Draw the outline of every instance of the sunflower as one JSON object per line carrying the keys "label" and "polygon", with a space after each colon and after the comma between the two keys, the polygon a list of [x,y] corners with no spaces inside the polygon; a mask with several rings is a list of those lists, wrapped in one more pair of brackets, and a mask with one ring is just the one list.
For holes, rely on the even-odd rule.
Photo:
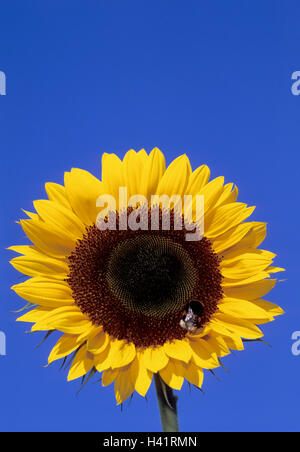
{"label": "sunflower", "polygon": [[[64,184],[46,183],[45,187],[48,199],[33,202],[36,213],[26,212],[28,218],[19,221],[32,245],[13,246],[9,248],[21,255],[10,260],[13,267],[31,278],[11,288],[21,297],[27,300],[26,313],[16,320],[33,323],[32,331],[61,332],[61,336],[48,357],[48,363],[71,356],[68,379],[88,378],[97,372],[102,373],[102,385],[106,386],[114,382],[116,400],[119,405],[136,391],[142,396],[146,395],[153,376],[169,389],[180,390],[185,380],[201,389],[204,369],[211,370],[221,365],[221,359],[233,350],[243,350],[245,341],[261,340],[263,334],[258,325],[271,321],[283,311],[276,305],[262,298],[277,284],[272,274],[284,270],[272,265],[275,254],[258,248],[266,236],[266,223],[247,221],[255,208],[237,201],[238,189],[231,183],[224,184],[224,177],[218,177],[210,181],[210,170],[205,164],[193,171],[186,155],[179,156],[166,168],[164,155],[156,147],[149,155],[144,151],[129,150],[122,161],[114,154],[104,154],[102,158],[102,180],[98,179],[86,171],[77,168],[65,173]],[[101,209],[96,202],[100,195],[111,195],[119,202],[119,187],[127,187],[128,197],[139,193],[148,199],[153,195],[204,195],[204,235],[200,241],[186,241],[186,228],[178,229],[172,224],[168,231],[160,227],[155,230],[117,228],[101,230],[95,223]],[[116,225],[120,224],[120,212],[116,212]],[[170,215],[174,217],[174,208],[170,205]],[[127,208],[127,216],[135,210]]]}

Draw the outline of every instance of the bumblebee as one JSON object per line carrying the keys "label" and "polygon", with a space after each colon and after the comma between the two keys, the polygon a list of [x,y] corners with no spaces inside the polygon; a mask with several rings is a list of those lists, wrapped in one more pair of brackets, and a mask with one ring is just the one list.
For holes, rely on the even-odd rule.
{"label": "bumblebee", "polygon": [[193,300],[192,301],[188,303],[185,309],[185,312],[182,318],[179,323],[181,327],[189,332],[194,332],[199,326],[201,320],[201,316],[203,312],[203,306],[200,302]]}

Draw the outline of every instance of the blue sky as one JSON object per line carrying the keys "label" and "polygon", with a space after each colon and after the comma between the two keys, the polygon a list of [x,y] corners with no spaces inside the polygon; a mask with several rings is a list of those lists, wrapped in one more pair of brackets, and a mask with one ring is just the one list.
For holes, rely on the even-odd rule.
{"label": "blue sky", "polygon": [[268,298],[285,308],[286,314],[262,328],[271,348],[259,343],[248,344],[245,351],[225,358],[224,363],[231,373],[218,369],[219,382],[207,373],[203,387],[205,395],[194,389],[190,395],[186,385],[179,395],[180,427],[182,431],[299,431],[300,358],[291,354],[292,332],[300,330],[299,289],[299,188],[300,138],[299,131],[300,97],[291,94],[291,74],[299,69],[300,9],[298,0],[223,0],[123,1],[30,0],[0,3],[0,70],[6,74],[7,96],[0,96],[1,199],[0,328],[7,337],[7,356],[0,356],[0,431],[158,431],[160,426],[153,384],[148,395],[148,403],[137,394],[123,412],[115,404],[112,386],[103,389],[99,384],[90,384],[76,397],[79,382],[66,383],[66,376],[55,363],[46,369],[42,367],[55,340],[51,338],[39,348],[34,348],[43,337],[43,333],[25,334],[30,325],[14,322],[15,315],[10,312],[23,306],[22,301],[9,288],[20,276],[8,264],[10,253],[4,250],[8,245],[24,243],[24,234],[15,221],[22,217],[21,208],[31,210],[32,200],[44,197],[44,182],[63,182],[63,172],[73,167],[83,168],[99,176],[101,153],[116,152],[120,157],[130,148],[151,150],[155,145],[165,152],[168,162],[179,154],[187,153],[194,168],[205,162],[210,166],[213,176],[224,175],[227,182],[235,182],[239,188],[239,200],[257,206],[253,219],[268,222],[268,236],[263,245],[278,254],[277,265],[287,268],[286,281],[278,284]]}

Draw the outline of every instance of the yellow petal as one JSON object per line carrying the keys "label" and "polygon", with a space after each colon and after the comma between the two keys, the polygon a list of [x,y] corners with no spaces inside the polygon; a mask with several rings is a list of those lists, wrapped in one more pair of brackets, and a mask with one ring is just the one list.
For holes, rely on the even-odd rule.
{"label": "yellow petal", "polygon": [[221,205],[226,205],[224,204],[232,203],[236,201],[238,194],[238,190],[236,186],[235,188],[233,183],[228,183],[230,184],[226,184],[223,188],[223,192],[220,196],[215,205],[215,207],[217,207]]}
{"label": "yellow petal", "polygon": [[82,237],[85,232],[85,226],[77,216],[69,209],[56,202],[47,200],[38,200],[34,202],[34,206],[36,210],[42,219],[56,232],[60,234],[61,230],[66,234],[72,237],[73,241],[76,241],[77,239]]}
{"label": "yellow petal", "polygon": [[85,332],[89,333],[88,332],[93,329],[93,325],[83,313],[80,310],[77,306],[68,306],[57,308],[52,310],[32,327],[32,331],[45,330],[56,329],[66,333],[73,334],[81,334]]}
{"label": "yellow petal", "polygon": [[238,334],[233,332],[224,325],[221,321],[217,319],[216,320],[214,315],[210,321],[211,330],[208,334],[216,336],[221,336],[222,338],[225,342],[228,347],[235,350],[242,350],[244,349],[242,340]]}
{"label": "yellow petal", "polygon": [[73,305],[74,301],[72,297],[72,293],[70,288],[66,282],[59,280],[51,279],[40,277],[34,277],[11,288],[21,297],[35,304],[48,307],[60,307],[66,305]]}
{"label": "yellow petal", "polygon": [[268,274],[272,274],[274,273],[281,272],[285,271],[285,269],[280,267],[269,266],[266,270]]}
{"label": "yellow petal", "polygon": [[23,255],[27,255],[34,254],[37,252],[39,252],[36,247],[29,245],[15,245],[17,246],[13,246],[6,248],[9,250],[11,250]]}
{"label": "yellow petal", "polygon": [[[135,388],[136,372],[136,368],[133,368],[129,363],[129,365],[120,369],[116,377],[115,382],[115,395],[117,404],[119,404],[126,400],[133,392]],[[134,375],[131,374],[134,370]]]}
{"label": "yellow petal", "polygon": [[167,366],[161,370],[160,369],[159,373],[161,377],[167,385],[174,389],[179,390],[181,389],[184,379],[184,370],[183,363],[180,363],[182,362],[176,360],[170,359]]}
{"label": "yellow petal", "polygon": [[213,239],[213,247],[216,253],[221,253],[229,249],[240,242],[243,237],[251,230],[252,226],[251,221],[246,223],[242,223],[230,229],[226,232]]}
{"label": "yellow petal", "polygon": [[265,300],[261,299],[260,300],[256,300],[252,302],[255,305],[260,308],[264,310],[270,315],[275,317],[276,316],[284,314],[284,312],[280,307],[275,304]]}
{"label": "yellow petal", "polygon": [[[196,193],[192,193],[192,200],[188,200],[184,204],[185,211],[190,211],[192,208],[192,215],[194,222],[196,219],[196,212],[197,214],[196,208],[197,204],[196,203],[196,199],[195,195],[202,195],[204,199],[204,212],[205,216],[204,221],[204,227],[205,225],[208,212],[213,208],[215,204],[223,190],[224,177],[218,177],[211,181],[205,185]],[[191,194],[187,189],[186,191],[187,194]],[[191,187],[190,191],[193,189]]]}
{"label": "yellow petal", "polygon": [[90,354],[87,350],[86,345],[83,345],[77,352],[70,368],[68,375],[68,381],[70,381],[81,377],[89,372],[93,366],[93,355]]}
{"label": "yellow petal", "polygon": [[102,372],[102,371],[110,368],[111,366],[111,360],[112,356],[111,351],[111,341],[108,341],[108,342],[105,347],[101,352],[96,354],[94,357],[94,365],[98,371],[98,372]]}
{"label": "yellow petal", "polygon": [[54,231],[50,226],[43,222],[34,220],[21,220],[20,222],[22,226],[25,233],[28,237],[37,247],[41,251],[52,257],[59,258],[67,256],[72,252],[75,247],[76,243],[66,234],[62,230],[58,231]]}
{"label": "yellow petal", "polygon": [[63,206],[68,209],[71,209],[71,206],[67,197],[67,195],[65,187],[61,185],[54,183],[49,183],[49,182],[45,184],[45,186],[46,192],[50,200],[55,202]]}
{"label": "yellow petal", "polygon": [[205,165],[201,165],[203,166],[198,167],[190,176],[188,184],[186,189],[185,192],[187,195],[191,195],[193,196],[199,194],[199,193],[208,182],[210,176],[210,172],[209,168]]}
{"label": "yellow petal", "polygon": [[276,256],[276,254],[266,250],[258,249],[241,249],[243,250],[238,249],[240,250],[236,250],[228,252],[227,252],[225,257],[223,258],[223,262],[226,262],[227,265],[231,264],[235,264],[236,262],[240,260],[241,256],[249,254],[248,255],[250,256],[245,256],[246,259],[261,259],[269,262],[270,263]]}
{"label": "yellow petal", "polygon": [[142,357],[140,353],[138,353],[136,357],[134,363],[133,361],[132,366],[138,366],[137,373],[136,371],[135,389],[140,395],[144,397],[146,394],[151,384],[152,378],[152,372],[147,369],[144,364]]}
{"label": "yellow petal", "polygon": [[242,285],[249,285],[252,283],[257,282],[264,279],[269,277],[269,275],[266,271],[262,271],[255,274],[254,274],[247,278],[243,279],[235,279],[223,278],[222,285],[223,289],[229,288],[238,287]]}
{"label": "yellow petal", "polygon": [[98,328],[102,328],[103,327],[98,327],[94,325],[91,323],[89,328],[88,329],[83,331],[83,332],[78,334],[78,337],[80,341],[88,340],[91,337],[100,329]]}
{"label": "yellow petal", "polygon": [[163,154],[158,148],[154,148],[151,152],[147,161],[143,169],[141,180],[141,186],[140,184],[141,189],[140,194],[145,196],[149,200],[151,195],[156,193],[157,188],[160,181],[165,171],[165,159]]}
{"label": "yellow petal", "polygon": [[169,166],[166,170],[158,185],[156,193],[157,195],[161,195],[165,194],[171,197],[173,195],[178,195],[182,196],[184,194],[191,172],[191,168],[189,160],[185,154],[176,158]]}
{"label": "yellow petal", "polygon": [[232,335],[224,336],[223,335],[223,339],[228,347],[233,350],[242,351],[244,350],[244,347],[243,342],[239,336],[232,333],[230,334]]}
{"label": "yellow petal", "polygon": [[126,186],[125,173],[123,164],[117,155],[113,154],[104,153],[102,157],[102,183],[103,187],[101,193],[111,195],[117,200],[119,199],[119,187]]}
{"label": "yellow petal", "polygon": [[[145,396],[151,384],[152,378],[152,373],[143,365],[143,361],[141,359],[141,353],[138,352],[134,360],[130,364],[128,368],[128,377],[131,381],[131,384],[134,388],[141,396]],[[121,393],[118,399],[119,403],[127,398],[123,395]],[[127,369],[127,365],[125,369]]]}
{"label": "yellow petal", "polygon": [[260,298],[267,294],[276,284],[276,279],[264,279],[262,280],[253,282],[249,284],[232,287],[223,287],[225,297],[234,298],[250,300],[255,300]]}
{"label": "yellow petal", "polygon": [[226,314],[218,313],[214,315],[214,320],[221,323],[225,328],[237,335],[246,339],[256,339],[260,338],[264,335],[259,328],[249,321],[243,319],[239,319]]}
{"label": "yellow petal", "polygon": [[88,339],[88,343],[87,346],[89,351],[94,354],[98,354],[105,350],[108,344],[109,340],[110,340],[108,335],[104,332],[103,331],[99,332],[97,331],[93,336]]}
{"label": "yellow petal", "polygon": [[85,225],[90,225],[95,224],[97,215],[99,211],[99,207],[96,207],[96,202],[103,189],[103,184],[89,172],[79,169],[73,168],[70,173],[65,173],[65,184],[67,195],[73,210]]}
{"label": "yellow petal", "polygon": [[139,194],[145,194],[141,192],[142,178],[148,162],[148,156],[144,150],[139,151],[138,153],[131,149],[126,154],[123,160],[124,174],[125,181],[125,185],[128,191],[128,197]]}
{"label": "yellow petal", "polygon": [[29,322],[36,322],[40,320],[46,315],[50,312],[52,311],[52,309],[48,307],[37,307],[27,312],[21,316],[16,319],[16,321]]}
{"label": "yellow petal", "polygon": [[[212,210],[220,196],[223,191],[224,178],[225,177],[221,176],[214,179],[207,184],[202,188],[198,194],[199,194],[204,196],[204,207],[205,215],[208,215],[208,212]],[[205,217],[205,225],[206,223],[207,219]]]}
{"label": "yellow petal", "polygon": [[186,367],[184,371],[184,376],[188,382],[189,381],[192,384],[200,388],[201,388],[203,381],[204,374],[202,369],[192,362],[191,362],[186,365]]}
{"label": "yellow petal", "polygon": [[272,260],[275,255],[272,253],[267,253],[262,250],[253,249],[255,250],[248,250],[245,252],[229,253],[222,261],[220,265],[222,275],[226,278],[233,279],[246,279],[256,274],[265,270],[270,264]]}
{"label": "yellow petal", "polygon": [[135,357],[136,353],[136,351],[135,347],[133,343],[126,343],[125,341],[115,340],[111,342],[111,366],[109,366],[113,369],[125,366],[132,362]]}
{"label": "yellow petal", "polygon": [[218,305],[219,309],[222,313],[227,314],[231,316],[243,319],[250,319],[255,323],[257,322],[254,320],[263,320],[270,321],[274,318],[270,315],[263,309],[252,302],[247,300],[243,300],[230,298],[224,298],[220,304]]}
{"label": "yellow petal", "polygon": [[110,368],[103,371],[101,380],[103,388],[111,384],[115,379],[119,371],[119,369],[115,369],[113,370]]}
{"label": "yellow petal", "polygon": [[13,267],[20,272],[25,274],[29,276],[49,276],[61,279],[65,279],[69,271],[67,263],[60,259],[52,258],[35,250],[29,254],[13,258],[10,262]]}
{"label": "yellow petal", "polygon": [[57,341],[50,354],[49,353],[48,362],[49,364],[56,360],[63,358],[69,355],[81,345],[81,343],[78,339],[78,335],[65,334],[64,333],[58,341]]}
{"label": "yellow petal", "polygon": [[266,223],[258,222],[251,222],[252,227],[242,239],[240,242],[235,245],[231,251],[250,248],[256,248],[262,243],[266,236],[266,232],[267,225]]}
{"label": "yellow petal", "polygon": [[175,340],[171,342],[166,342],[163,347],[166,354],[171,358],[172,358],[186,362],[186,363],[189,362],[192,354],[192,351],[188,341],[186,340]]}
{"label": "yellow petal", "polygon": [[202,368],[211,369],[219,366],[219,363],[216,352],[214,351],[204,339],[198,338],[190,338],[190,345],[193,351],[192,356],[195,364]]}
{"label": "yellow petal", "polygon": [[149,347],[142,352],[142,359],[144,363],[145,367],[154,373],[156,373],[167,365],[169,359],[166,354],[163,347],[159,347],[153,348]]}
{"label": "yellow petal", "polygon": [[37,220],[40,220],[40,218],[38,214],[27,211],[23,209],[22,209],[23,211],[29,218]]}
{"label": "yellow petal", "polygon": [[253,213],[255,207],[248,207],[244,204],[235,202],[235,203],[226,204],[216,208],[205,218],[205,235],[209,238],[215,238],[222,234],[223,234],[233,227],[241,223]]}
{"label": "yellow petal", "polygon": [[215,333],[211,332],[206,340],[210,347],[214,350],[218,357],[223,357],[229,354],[231,352],[230,351],[223,337],[222,336]]}

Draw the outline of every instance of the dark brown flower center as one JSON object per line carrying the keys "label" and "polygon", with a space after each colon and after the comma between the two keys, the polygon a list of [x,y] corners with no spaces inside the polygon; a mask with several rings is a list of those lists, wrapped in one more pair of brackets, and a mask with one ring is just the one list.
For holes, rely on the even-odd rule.
{"label": "dark brown flower center", "polygon": [[107,281],[112,292],[124,306],[135,314],[139,313],[151,317],[158,317],[184,308],[190,298],[196,282],[197,274],[192,261],[181,245],[168,238],[152,235],[138,235],[137,237],[123,241],[112,252],[109,262],[107,276]]}
{"label": "dark brown flower center", "polygon": [[197,304],[201,306],[198,327],[204,326],[217,309],[218,301],[222,298],[221,277],[219,266],[219,257],[213,252],[210,241],[204,237],[199,241],[185,241],[186,229],[176,230],[172,229],[173,222],[171,217],[171,229],[167,231],[160,228],[156,231],[109,230],[101,231],[95,226],[89,227],[84,237],[78,241],[76,248],[69,258],[69,272],[68,282],[72,290],[75,303],[90,319],[92,323],[103,328],[112,337],[132,342],[138,347],[144,347],[161,345],[170,340],[183,338],[188,332],[179,325],[186,312],[187,303],[193,302],[196,310]]}

